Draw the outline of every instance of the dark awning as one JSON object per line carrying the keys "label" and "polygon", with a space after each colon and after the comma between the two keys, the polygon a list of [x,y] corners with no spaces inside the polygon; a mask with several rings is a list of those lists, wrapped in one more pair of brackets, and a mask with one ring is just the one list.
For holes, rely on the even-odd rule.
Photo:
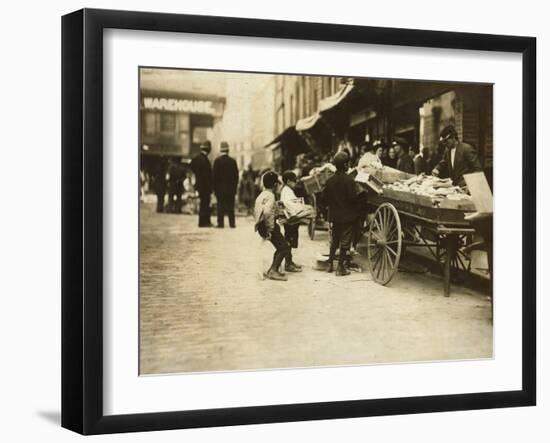
{"label": "dark awning", "polygon": [[309,147],[304,139],[300,135],[297,131],[295,126],[291,126],[287,128],[278,136],[265,146],[265,148],[275,149],[280,146],[282,150],[294,155],[305,153],[310,151]]}

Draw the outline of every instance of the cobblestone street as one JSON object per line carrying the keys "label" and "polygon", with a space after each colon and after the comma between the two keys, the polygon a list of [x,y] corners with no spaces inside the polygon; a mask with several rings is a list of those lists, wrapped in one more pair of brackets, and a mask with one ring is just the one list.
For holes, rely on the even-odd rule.
{"label": "cobblestone street", "polygon": [[431,360],[490,358],[492,354],[492,324],[490,320],[490,303],[484,294],[463,287],[453,286],[450,298],[443,297],[441,277],[428,273],[398,273],[386,288],[373,282],[361,255],[356,260],[365,270],[343,278],[315,269],[317,255],[327,252],[327,232],[319,232],[314,242],[308,238],[305,226],[301,228],[299,246],[294,260],[304,266],[304,272],[290,275],[287,282],[262,281],[261,274],[269,265],[273,251],[271,243],[262,241],[254,231],[252,218],[237,217],[237,229],[201,229],[197,227],[197,217],[189,215],[156,214],[151,203],[141,203],[140,269],[140,374],[294,367],[345,365]]}

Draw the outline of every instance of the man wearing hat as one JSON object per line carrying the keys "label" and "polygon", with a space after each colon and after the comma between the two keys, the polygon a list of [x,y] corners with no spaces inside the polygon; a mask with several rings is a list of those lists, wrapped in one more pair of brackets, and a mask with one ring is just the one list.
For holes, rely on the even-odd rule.
{"label": "man wearing hat", "polygon": [[220,147],[220,154],[214,162],[213,169],[213,177],[214,191],[217,201],[217,214],[218,228],[223,228],[225,214],[228,218],[230,227],[235,229],[235,198],[237,190],[239,175],[237,164],[235,160],[228,155],[229,149],[228,142],[222,141]]}
{"label": "man wearing hat", "polygon": [[464,174],[482,171],[476,150],[473,146],[463,142],[459,142],[457,133],[453,125],[448,125],[440,132],[440,140],[445,149],[442,159],[437,166],[433,169],[432,174],[436,176],[442,175],[451,178],[454,185],[462,187],[467,186],[463,177]]}
{"label": "man wearing hat", "polygon": [[199,211],[199,227],[211,227],[212,225],[210,219],[210,201],[212,190],[212,168],[208,156],[211,151],[211,142],[207,140],[201,144],[200,149],[201,152],[192,160],[190,165],[192,170],[195,175],[195,187],[199,195],[200,202]]}

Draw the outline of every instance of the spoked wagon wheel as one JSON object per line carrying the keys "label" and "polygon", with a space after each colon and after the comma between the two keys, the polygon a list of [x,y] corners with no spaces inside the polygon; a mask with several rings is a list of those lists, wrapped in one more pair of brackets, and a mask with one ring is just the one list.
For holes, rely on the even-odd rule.
{"label": "spoked wagon wheel", "polygon": [[471,272],[471,254],[467,249],[468,244],[472,243],[471,235],[463,234],[444,235],[444,234],[439,236],[436,251],[436,255],[441,266],[444,266],[449,248],[451,251],[451,256],[449,257],[451,269],[452,268],[468,272]]}
{"label": "spoked wagon wheel", "polygon": [[370,272],[374,280],[379,284],[386,285],[392,279],[398,268],[401,253],[402,243],[402,233],[400,220],[398,212],[392,204],[388,203],[384,203],[378,207],[370,224],[370,228],[368,236],[368,264]]}
{"label": "spoked wagon wheel", "polygon": [[317,204],[317,200],[315,194],[311,194],[311,205],[313,206],[314,210],[314,215],[310,220],[308,226],[308,233],[311,240],[314,240],[315,236],[315,231],[317,220],[317,210],[318,212]]}

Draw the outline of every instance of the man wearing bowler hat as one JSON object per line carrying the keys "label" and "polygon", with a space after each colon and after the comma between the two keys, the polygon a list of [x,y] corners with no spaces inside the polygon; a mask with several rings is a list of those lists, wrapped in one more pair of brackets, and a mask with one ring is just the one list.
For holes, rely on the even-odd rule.
{"label": "man wearing bowler hat", "polygon": [[236,161],[228,155],[229,151],[229,146],[227,142],[222,141],[220,147],[220,154],[214,162],[213,169],[213,177],[214,191],[217,201],[217,228],[224,228],[224,218],[226,214],[228,216],[230,228],[235,228],[235,198],[239,179],[238,174],[239,174]]}
{"label": "man wearing bowler hat", "polygon": [[195,176],[195,187],[199,195],[200,202],[199,209],[199,227],[211,227],[212,225],[210,219],[210,201],[212,190],[212,168],[208,156],[211,151],[211,142],[207,140],[201,144],[200,149],[201,152],[191,161],[191,168]]}

